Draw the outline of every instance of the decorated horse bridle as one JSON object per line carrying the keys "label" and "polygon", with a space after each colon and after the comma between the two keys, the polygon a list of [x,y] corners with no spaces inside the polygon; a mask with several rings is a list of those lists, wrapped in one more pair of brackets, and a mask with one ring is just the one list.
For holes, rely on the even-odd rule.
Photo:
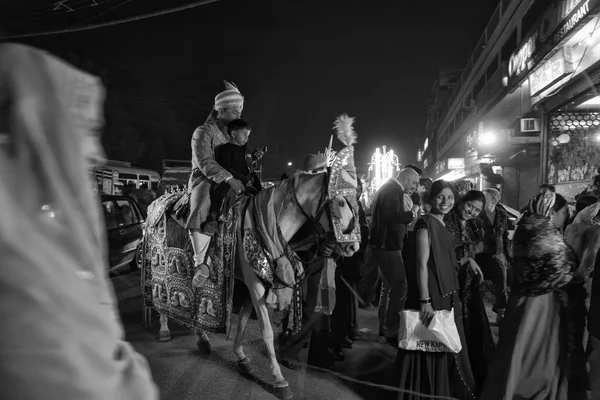
{"label": "decorated horse bridle", "polygon": [[[329,222],[330,228],[333,228],[332,218],[330,208],[329,206],[332,200],[327,197],[327,190],[324,190],[319,200],[316,213],[314,217],[305,211],[299,202],[297,196],[297,191],[298,175],[294,179],[292,186],[292,205],[301,215],[305,217],[310,224],[316,229],[319,240],[326,238],[329,234],[321,224],[319,221],[324,212],[328,212]],[[324,177],[327,178],[327,173]]]}

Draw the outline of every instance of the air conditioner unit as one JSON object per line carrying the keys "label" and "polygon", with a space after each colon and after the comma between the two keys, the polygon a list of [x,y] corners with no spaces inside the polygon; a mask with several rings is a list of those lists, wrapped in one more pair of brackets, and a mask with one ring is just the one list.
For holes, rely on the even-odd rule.
{"label": "air conditioner unit", "polygon": [[465,109],[471,109],[475,108],[476,104],[475,99],[468,99],[463,101],[462,106]]}
{"label": "air conditioner unit", "polygon": [[521,119],[520,120],[520,130],[522,133],[531,132],[539,132],[540,130],[540,119],[538,118],[523,118]]}

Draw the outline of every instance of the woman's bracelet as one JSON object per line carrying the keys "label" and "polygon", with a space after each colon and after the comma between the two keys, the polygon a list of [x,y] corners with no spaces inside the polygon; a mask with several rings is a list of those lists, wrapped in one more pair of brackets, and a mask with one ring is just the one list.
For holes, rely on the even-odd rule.
{"label": "woman's bracelet", "polygon": [[420,299],[420,304],[431,304],[431,297],[430,297],[426,299]]}

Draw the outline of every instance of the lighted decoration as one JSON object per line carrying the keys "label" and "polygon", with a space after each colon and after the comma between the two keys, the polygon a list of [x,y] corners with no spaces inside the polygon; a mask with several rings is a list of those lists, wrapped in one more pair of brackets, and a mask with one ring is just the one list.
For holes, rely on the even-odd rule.
{"label": "lighted decoration", "polygon": [[570,137],[569,135],[565,133],[558,136],[556,140],[561,144],[565,144],[569,142],[570,141]]}
{"label": "lighted decoration", "polygon": [[552,146],[556,147],[560,147],[561,144],[566,144],[570,142],[570,135],[566,133],[564,133],[553,137],[551,142]]}
{"label": "lighted decoration", "polygon": [[394,168],[396,172],[400,171],[400,164],[397,156],[392,149],[386,152],[386,146],[382,146],[382,148],[377,148],[372,157],[371,162],[369,165],[369,172],[373,171],[374,173],[370,187],[371,193],[375,193],[382,185],[394,176]]}

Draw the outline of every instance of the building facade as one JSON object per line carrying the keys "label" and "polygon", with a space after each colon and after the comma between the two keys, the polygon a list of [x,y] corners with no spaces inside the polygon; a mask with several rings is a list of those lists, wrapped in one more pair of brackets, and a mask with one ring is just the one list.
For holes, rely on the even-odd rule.
{"label": "building facade", "polygon": [[540,183],[554,184],[557,191],[571,200],[591,182],[600,164],[600,65],[600,0],[502,0],[493,15],[446,106],[436,129],[427,133],[429,153],[425,150],[422,159],[432,158],[425,171],[431,177],[454,180],[463,178],[473,181],[479,188],[496,187],[501,191],[503,202],[517,209],[537,193]]}

